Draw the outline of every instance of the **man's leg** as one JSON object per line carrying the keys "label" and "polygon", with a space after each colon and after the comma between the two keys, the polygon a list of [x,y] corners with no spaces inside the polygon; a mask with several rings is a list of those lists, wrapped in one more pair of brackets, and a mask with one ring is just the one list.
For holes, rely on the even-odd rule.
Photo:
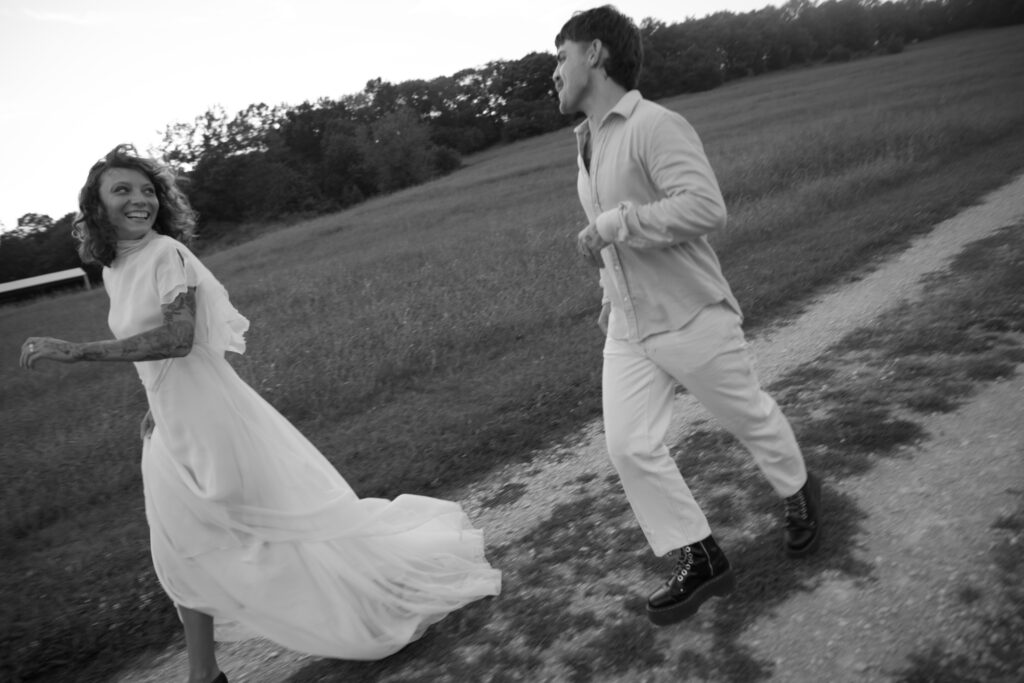
{"label": "man's leg", "polygon": [[608,339],[606,343],[603,385],[605,425],[609,452],[635,514],[654,552],[660,556],[678,549],[677,564],[670,577],[649,596],[647,607],[648,617],[657,625],[672,624],[693,615],[707,599],[733,591],[735,581],[728,561],[713,539],[706,519],[693,497],[664,442],[670,419],[676,382],[648,359],[642,345]]}
{"label": "man's leg", "polygon": [[807,473],[803,457],[789,423],[774,400],[762,390],[740,325],[739,316],[725,305],[706,308],[693,323],[699,330],[699,342],[688,355],[666,346],[650,350],[652,358],[690,391],[725,428],[744,444],[774,490],[787,501],[787,549],[793,556],[813,551],[819,542],[820,483]]}
{"label": "man's leg", "polygon": [[711,533],[706,519],[685,482],[664,441],[669,426],[676,382],[647,358],[641,346],[608,338],[605,345],[602,387],[605,429],[608,452],[639,524],[655,554],[659,556],[705,538]]}

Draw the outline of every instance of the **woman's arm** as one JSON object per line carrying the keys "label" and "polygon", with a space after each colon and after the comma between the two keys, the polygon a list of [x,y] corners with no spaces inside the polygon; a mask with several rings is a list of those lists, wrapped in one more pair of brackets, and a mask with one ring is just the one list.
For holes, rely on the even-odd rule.
{"label": "woman's arm", "polygon": [[77,343],[46,337],[33,337],[26,340],[22,347],[20,366],[31,369],[38,360],[50,360],[66,363],[81,361],[146,361],[186,356],[191,350],[194,338],[196,305],[194,287],[190,287],[171,302],[161,306],[164,321],[161,326],[123,339]]}

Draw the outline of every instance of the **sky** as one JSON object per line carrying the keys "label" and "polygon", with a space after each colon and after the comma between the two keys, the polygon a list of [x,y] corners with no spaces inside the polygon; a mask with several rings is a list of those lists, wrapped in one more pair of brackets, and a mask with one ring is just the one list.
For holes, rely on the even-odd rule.
{"label": "sky", "polygon": [[[394,83],[415,79],[430,79],[502,59],[516,60],[533,51],[554,52],[553,37],[573,12],[602,4],[607,0],[521,0],[503,3],[474,0],[177,0],[168,3],[135,0],[0,0],[0,224],[10,230],[25,213],[47,214],[55,220],[76,209],[77,195],[90,166],[118,143],[132,143],[142,152],[155,150],[167,125],[190,121],[218,104],[231,115],[255,103],[295,105],[324,97],[335,99],[362,91],[367,81],[378,77]],[[611,0],[638,23],[647,16],[670,24],[724,10],[739,13],[782,3],[778,0]]]}

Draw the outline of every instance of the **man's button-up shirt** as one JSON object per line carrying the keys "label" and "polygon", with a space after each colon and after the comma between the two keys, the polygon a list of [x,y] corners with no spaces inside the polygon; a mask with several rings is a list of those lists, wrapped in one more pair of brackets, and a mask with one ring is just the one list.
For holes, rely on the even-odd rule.
{"label": "man's button-up shirt", "polygon": [[[741,309],[721,271],[720,264],[706,236],[726,226],[724,200],[697,133],[682,116],[644,98],[635,89],[627,94],[606,114],[593,135],[586,120],[575,129],[578,145],[578,192],[583,208],[601,236],[612,244],[601,251],[604,263],[600,276],[604,302],[611,304],[608,334],[616,339],[640,341],[654,334],[680,329],[705,306],[723,301],[739,313]],[[583,154],[589,140],[591,153],[588,169]]]}

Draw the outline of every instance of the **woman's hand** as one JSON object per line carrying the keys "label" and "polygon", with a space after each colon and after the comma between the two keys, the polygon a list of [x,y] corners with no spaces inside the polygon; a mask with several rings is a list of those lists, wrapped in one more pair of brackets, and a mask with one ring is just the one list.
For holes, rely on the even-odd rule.
{"label": "woman's hand", "polygon": [[30,337],[23,344],[19,363],[22,368],[33,369],[36,362],[40,360],[52,360],[57,362],[68,363],[76,362],[80,358],[76,351],[76,347],[74,343],[58,339],[46,337]]}
{"label": "woman's hand", "polygon": [[155,427],[155,422],[149,409],[143,418],[140,427],[140,436],[143,441],[151,435]]}

